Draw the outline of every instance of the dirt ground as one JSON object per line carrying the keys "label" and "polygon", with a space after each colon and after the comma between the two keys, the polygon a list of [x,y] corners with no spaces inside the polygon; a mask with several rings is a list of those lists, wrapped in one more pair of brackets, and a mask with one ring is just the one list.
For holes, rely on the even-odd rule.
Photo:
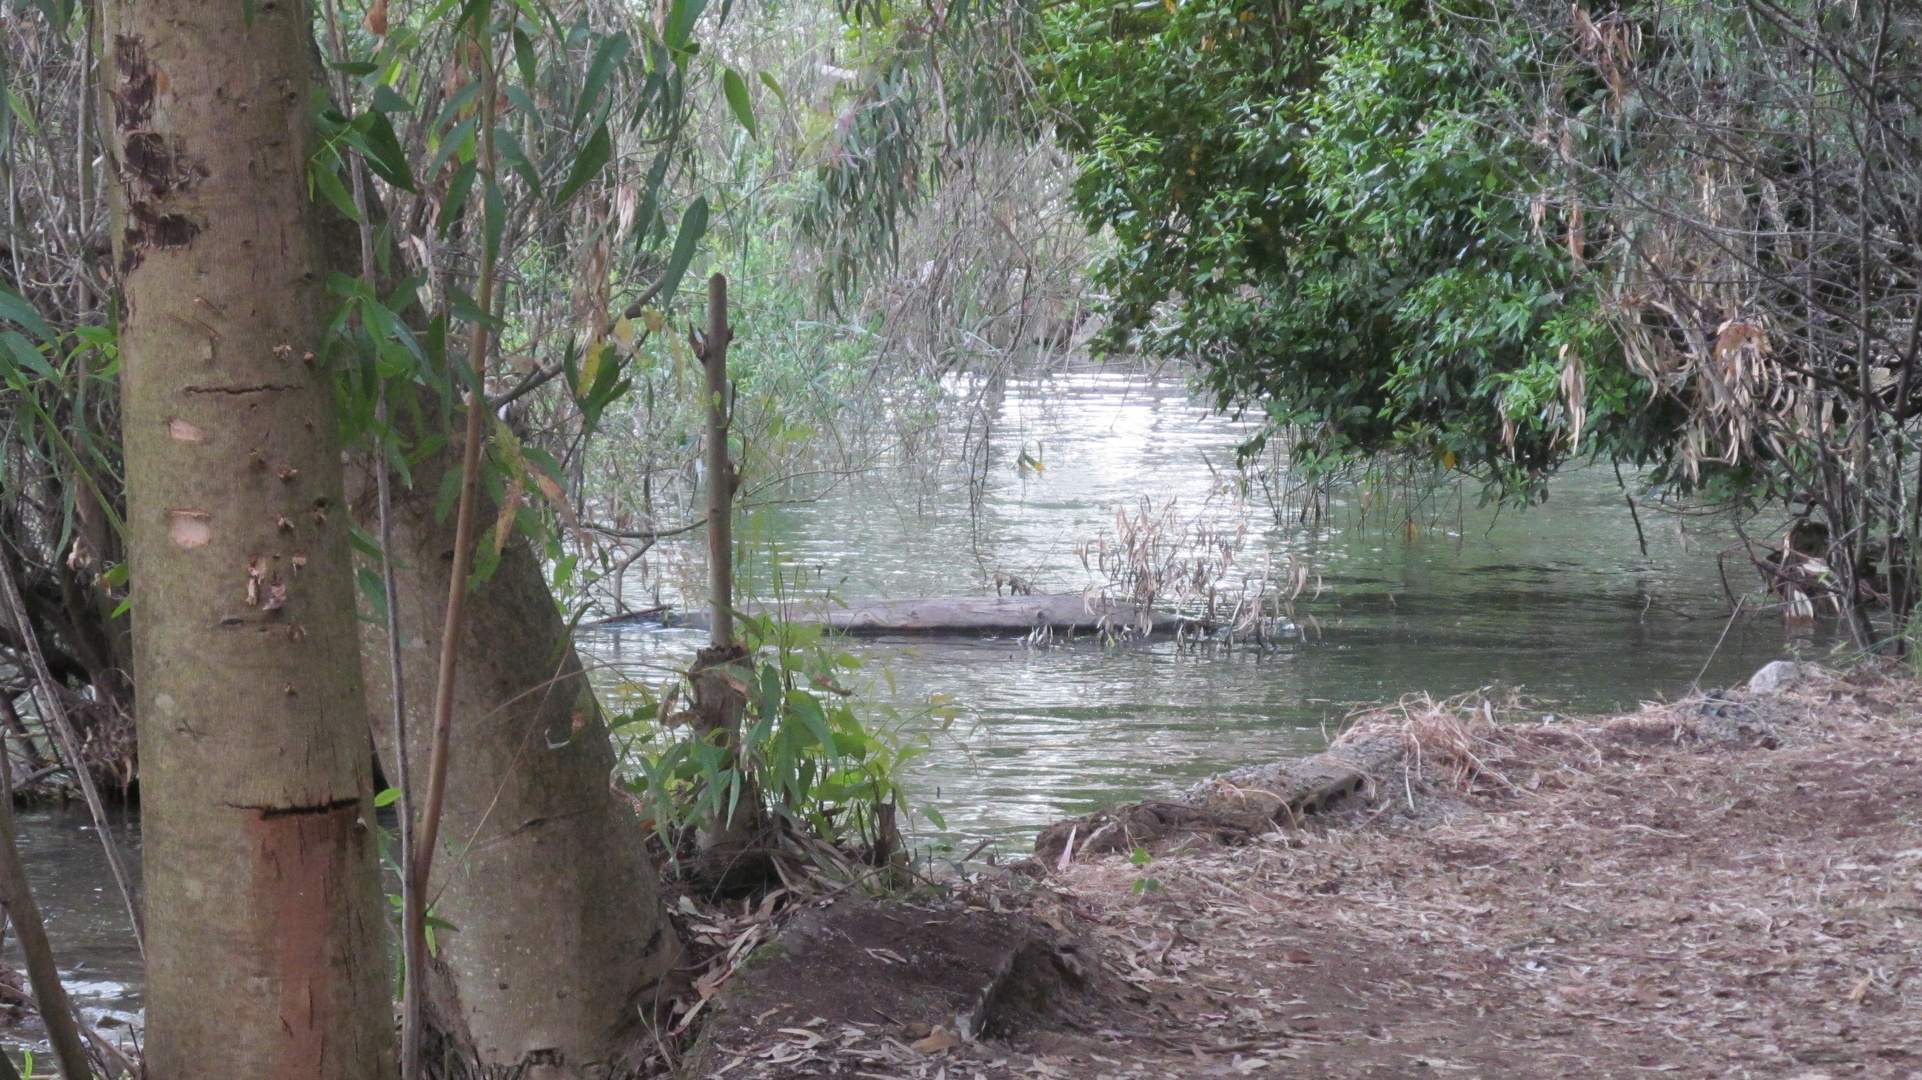
{"label": "dirt ground", "polygon": [[1410,756],[1339,814],[1292,823],[1230,847],[1199,837],[1163,837],[1143,855],[1103,854],[970,883],[946,907],[1015,913],[1077,942],[1082,987],[979,1034],[873,1016],[801,1018],[808,1004],[702,1064],[702,1075],[915,1077],[919,1080],[1261,1076],[1380,1078],[1688,1077],[1922,1080],[1922,686],[1905,676],[1812,674],[1785,693],[1716,695],[1603,721],[1513,723],[1527,711],[1498,715],[1493,703],[1416,701],[1361,721],[1360,734],[1402,736]]}

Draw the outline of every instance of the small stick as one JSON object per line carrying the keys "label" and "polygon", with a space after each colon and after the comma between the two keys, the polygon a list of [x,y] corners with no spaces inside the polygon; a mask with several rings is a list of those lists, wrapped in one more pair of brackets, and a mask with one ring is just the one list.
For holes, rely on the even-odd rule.
{"label": "small stick", "polygon": [[[469,376],[472,381],[467,397],[455,541],[433,709],[432,739],[420,821],[413,843],[412,862],[406,869],[414,879],[404,915],[406,966],[417,975],[408,985],[403,1008],[403,1078],[414,1080],[420,1075],[423,1047],[424,1005],[420,986],[427,959],[424,900],[429,889],[448,772],[457,665],[465,621],[465,597],[474,555],[482,450],[489,404],[486,392],[486,367],[491,345],[487,316],[493,310],[497,249],[483,242],[476,284],[476,304],[482,315],[473,323],[469,349]],[[482,91],[478,162],[484,191],[495,183],[494,129],[498,82],[488,29],[478,25],[472,32],[479,51]]]}
{"label": "small stick", "polygon": [[1714,647],[1709,654],[1702,667],[1692,684],[1695,691],[1700,689],[1700,681],[1705,674],[1724,641],[1729,630],[1741,609],[1744,598],[1739,598],[1727,621]]}

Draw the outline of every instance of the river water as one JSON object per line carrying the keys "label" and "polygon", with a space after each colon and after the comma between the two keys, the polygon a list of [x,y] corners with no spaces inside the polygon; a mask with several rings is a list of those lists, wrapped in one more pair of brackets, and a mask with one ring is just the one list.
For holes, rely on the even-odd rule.
{"label": "river water", "polygon": [[[1819,636],[1790,641],[1776,617],[1732,620],[1715,554],[1733,542],[1725,526],[1642,513],[1645,555],[1612,470],[1588,467],[1559,477],[1548,503],[1522,512],[1478,508],[1474,491],[1433,493],[1407,530],[1398,511],[1361,513],[1365,489],[1336,490],[1322,527],[1280,526],[1259,498],[1237,501],[1232,456],[1249,429],[1198,406],[1179,382],[1086,373],[1009,383],[994,410],[991,448],[976,500],[966,470],[883,464],[798,502],[748,514],[739,530],[764,567],[777,551],[786,566],[845,599],[991,593],[996,573],[1015,575],[1042,591],[1078,592],[1092,583],[1083,545],[1115,533],[1115,508],[1172,502],[1171,520],[1248,525],[1235,573],[1290,563],[1311,567],[1310,583],[1295,606],[1302,635],[1279,648],[1230,650],[997,640],[856,642],[869,696],[912,716],[936,696],[957,702],[961,716],[935,735],[905,782],[913,801],[940,809],[946,829],[915,818],[918,840],[950,850],[991,838],[1017,849],[1045,822],[1130,798],[1176,791],[1216,770],[1316,750],[1351,709],[1421,690],[1442,696],[1494,685],[1525,690],[1546,712],[1601,712],[1740,680],[1766,660],[1827,647]],[[89,1017],[110,1027],[137,1017],[139,966],[122,907],[83,809],[22,813],[22,849],[72,992]],[[701,644],[699,632],[626,626],[583,630],[578,641],[604,692],[616,702],[635,683],[656,684]],[[1734,591],[1751,590],[1755,578],[1739,554],[1726,560]],[[693,545],[662,554],[685,569],[699,558]],[[635,580],[630,597],[660,584]]]}
{"label": "river water", "polygon": [[[1083,546],[1116,531],[1115,508],[1173,504],[1172,519],[1249,524],[1237,571],[1305,564],[1315,575],[1295,608],[1307,639],[1273,650],[1185,651],[1171,642],[1124,648],[1085,643],[1036,648],[1016,640],[882,641],[855,646],[878,669],[868,689],[908,713],[939,694],[960,704],[964,718],[937,737],[906,785],[917,800],[940,808],[947,830],[922,825],[923,837],[956,845],[994,836],[1015,847],[1047,821],[1147,794],[1170,792],[1227,767],[1316,750],[1352,708],[1422,690],[1442,697],[1491,685],[1522,689],[1548,712],[1602,712],[1737,680],[1791,649],[1779,617],[1733,621],[1716,554],[1736,541],[1727,523],[1641,512],[1645,555],[1613,470],[1592,466],[1559,476],[1547,503],[1521,511],[1478,507],[1477,489],[1435,491],[1409,516],[1399,493],[1359,487],[1336,491],[1321,528],[1279,524],[1258,495],[1237,510],[1233,451],[1250,429],[1199,406],[1180,382],[1085,373],[1009,383],[996,411],[990,461],[978,507],[962,474],[929,481],[926,468],[872,468],[812,500],[758,511],[741,530],[751,551],[766,549],[843,598],[899,598],[992,592],[996,573],[1017,575],[1043,592],[1080,592],[1092,582]],[[617,697],[621,680],[655,681],[701,643],[699,632],[627,627],[584,631],[579,641]],[[1738,549],[1725,560],[1731,589],[1749,591],[1756,580]]]}

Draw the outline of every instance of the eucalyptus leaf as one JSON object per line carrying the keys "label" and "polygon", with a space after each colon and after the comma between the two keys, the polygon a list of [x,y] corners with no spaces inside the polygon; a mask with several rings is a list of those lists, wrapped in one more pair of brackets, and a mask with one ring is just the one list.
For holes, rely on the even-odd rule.
{"label": "eucalyptus leaf", "polygon": [[663,40],[668,47],[676,51],[688,51],[693,27],[704,9],[706,0],[673,0],[663,27]]}
{"label": "eucalyptus leaf", "polygon": [[663,276],[663,285],[656,303],[664,309],[671,301],[706,232],[709,214],[708,202],[705,196],[696,198],[683,214],[675,244]]}
{"label": "eucalyptus leaf", "polygon": [[56,336],[55,332],[30,302],[4,285],[0,285],[0,319],[10,320],[20,325],[40,340],[51,342]]}
{"label": "eucalyptus leaf", "polygon": [[340,213],[358,224],[363,219],[350,194],[335,172],[331,163],[317,160],[310,167],[309,173],[314,185]]}
{"label": "eucalyptus leaf", "polygon": [[746,83],[739,73],[731,67],[724,71],[723,80],[724,95],[735,117],[750,136],[758,137],[758,130]]}
{"label": "eucalyptus leaf", "polygon": [[591,61],[572,115],[571,126],[577,129],[593,108],[607,82],[629,50],[630,40],[625,33],[616,33],[605,38],[600,42]]}
{"label": "eucalyptus leaf", "polygon": [[557,207],[565,204],[585,185],[603,170],[611,157],[612,143],[607,125],[603,122],[589,139],[574,163],[567,178],[553,198]]}

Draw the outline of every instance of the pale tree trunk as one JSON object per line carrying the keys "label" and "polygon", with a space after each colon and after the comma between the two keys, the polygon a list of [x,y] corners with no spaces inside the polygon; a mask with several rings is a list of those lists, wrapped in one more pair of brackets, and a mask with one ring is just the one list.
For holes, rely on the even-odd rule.
{"label": "pale tree trunk", "polygon": [[[459,659],[448,784],[430,900],[433,917],[456,928],[436,932],[437,951],[424,981],[428,1014],[427,1073],[437,1077],[604,1078],[631,1076],[654,1043],[646,1036],[680,947],[663,909],[642,821],[610,784],[615,760],[607,728],[537,559],[523,541],[510,541],[492,577],[469,596]],[[453,515],[437,522],[434,503],[445,470],[458,467],[458,447],[450,447],[414,466],[412,491],[395,491],[392,517],[411,761],[426,761],[443,612],[454,543]],[[367,624],[363,663],[371,704],[389,709],[389,681],[382,628]],[[356,513],[371,528],[375,503],[372,477],[357,485]],[[383,723],[376,731],[384,761],[394,761],[391,737]]]}
{"label": "pale tree trunk", "polygon": [[101,5],[102,74],[116,174],[114,245],[123,287],[121,346],[129,560],[133,586],[148,940],[146,1054],[149,1080],[226,1077],[254,1080],[367,1080],[393,1074],[391,986],[371,805],[370,747],[362,692],[332,377],[313,362],[328,310],[303,170],[311,154],[309,12],[291,0],[108,0]]}

